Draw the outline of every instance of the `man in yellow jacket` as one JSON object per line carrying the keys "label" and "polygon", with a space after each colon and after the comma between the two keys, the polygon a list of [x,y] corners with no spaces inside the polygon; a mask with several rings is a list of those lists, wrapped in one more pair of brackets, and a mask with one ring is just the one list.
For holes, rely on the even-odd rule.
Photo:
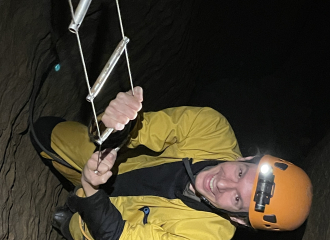
{"label": "man in yellow jacket", "polygon": [[[83,235],[88,239],[118,239],[122,240],[153,239],[172,240],[187,239],[231,239],[235,230],[232,221],[260,229],[275,230],[292,230],[302,224],[308,215],[312,196],[312,188],[308,177],[301,169],[286,161],[270,156],[265,156],[242,158],[234,132],[225,117],[211,108],[185,107],[171,108],[156,112],[141,113],[136,121],[138,114],[142,107],[143,95],[142,88],[136,86],[133,97],[131,92],[121,93],[110,103],[102,116],[102,122],[105,127],[113,127],[116,131],[108,141],[122,139],[130,132],[130,137],[127,147],[132,148],[142,145],[159,154],[132,156],[114,168],[117,153],[116,149],[109,152],[103,151],[100,164],[98,160],[99,154],[88,133],[88,127],[76,122],[71,122],[50,118],[39,122],[39,126],[46,125],[51,129],[46,148],[70,166],[69,168],[53,159],[52,164],[59,172],[77,186],[81,185],[68,198],[67,205],[74,214],[66,219],[59,220],[62,233],[69,239],[83,239]],[[287,196],[294,188],[297,180],[300,184],[300,190],[296,190],[293,197]],[[55,159],[41,149],[41,155],[46,158]],[[54,219],[63,217],[61,211]],[[286,197],[286,204],[280,203]],[[265,165],[270,169],[265,172]]]}

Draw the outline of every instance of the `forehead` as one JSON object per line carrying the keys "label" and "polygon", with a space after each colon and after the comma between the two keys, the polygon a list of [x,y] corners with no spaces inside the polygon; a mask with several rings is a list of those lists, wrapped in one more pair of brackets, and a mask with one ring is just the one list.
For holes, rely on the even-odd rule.
{"label": "forehead", "polygon": [[241,171],[243,172],[242,176],[237,184],[237,191],[243,203],[242,208],[240,211],[248,211],[250,203],[250,201],[252,193],[252,189],[258,165],[255,164],[242,161],[238,161],[240,162],[226,162],[221,166],[226,175],[234,175]]}
{"label": "forehead", "polygon": [[254,180],[256,176],[256,173],[258,165],[250,163],[245,163],[245,164],[247,167],[247,171],[241,182],[241,184],[239,187],[239,191],[243,200],[243,207],[245,211],[248,211],[249,210],[250,202]]}

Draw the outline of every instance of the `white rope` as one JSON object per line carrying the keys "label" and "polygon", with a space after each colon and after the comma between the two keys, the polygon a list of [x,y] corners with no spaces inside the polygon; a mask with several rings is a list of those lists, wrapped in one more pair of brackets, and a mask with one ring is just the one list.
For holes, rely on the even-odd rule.
{"label": "white rope", "polygon": [[[81,58],[84,71],[85,77],[86,82],[88,91],[91,96],[91,94],[89,80],[88,76],[85,62],[81,45],[78,29],[75,32],[77,39],[79,50]],[[95,123],[96,123],[97,132],[99,139],[101,136],[100,130],[99,126],[96,113],[95,106],[93,100],[89,101],[91,102],[92,109]],[[69,0],[70,9],[71,11],[72,19],[75,23],[73,7],[71,0]],[[99,147],[98,161],[100,160],[101,152],[101,145],[103,144],[100,144]]]}
{"label": "white rope", "polygon": [[[82,61],[84,71],[85,75],[86,82],[89,93],[90,94],[91,94],[89,81],[88,78],[86,67],[84,59],[82,50],[79,36],[78,31],[76,34],[79,47],[79,49]],[[101,134],[100,133],[99,125],[97,119],[96,111],[95,110],[95,106],[93,100],[91,102],[94,118],[94,119],[96,123],[98,135],[100,137]]]}
{"label": "white rope", "polygon": [[[130,79],[130,83],[133,96],[134,94],[134,90],[132,77],[131,72],[129,60],[127,48],[127,46],[125,46],[125,53],[127,65],[129,77]],[[121,14],[118,0],[116,0],[116,3],[117,9],[120,25],[122,36],[123,40],[125,36],[122,22]]]}

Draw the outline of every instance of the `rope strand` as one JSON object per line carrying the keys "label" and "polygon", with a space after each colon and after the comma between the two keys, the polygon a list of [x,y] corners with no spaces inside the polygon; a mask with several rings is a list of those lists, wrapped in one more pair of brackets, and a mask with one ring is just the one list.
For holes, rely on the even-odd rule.
{"label": "rope strand", "polygon": [[[85,77],[86,82],[88,91],[91,96],[91,93],[88,75],[86,66],[83,53],[80,39],[78,31],[78,28],[76,32],[75,32],[77,39],[78,46],[82,63]],[[91,100],[91,104],[93,113],[94,120],[96,125],[98,137],[100,138],[101,136],[100,130],[97,118],[95,107],[93,100]],[[73,21],[75,21],[74,18],[74,13],[72,4],[71,0],[69,0],[69,3]],[[98,162],[100,162],[101,150],[101,146],[102,144],[99,145]]]}
{"label": "rope strand", "polygon": [[[127,48],[127,45],[125,48],[125,55],[127,64],[128,72],[129,75],[131,88],[133,96],[134,96],[134,90],[132,77],[131,72],[129,60]],[[123,40],[125,36],[122,22],[121,14],[118,0],[116,0],[116,3],[117,9],[120,25],[122,36]]]}

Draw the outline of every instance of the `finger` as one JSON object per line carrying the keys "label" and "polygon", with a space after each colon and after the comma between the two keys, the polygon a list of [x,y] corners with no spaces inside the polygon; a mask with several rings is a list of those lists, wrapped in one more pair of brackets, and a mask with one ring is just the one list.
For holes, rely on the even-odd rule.
{"label": "finger", "polygon": [[[107,112],[107,114],[113,114],[114,117],[121,117],[122,114],[124,116],[131,120],[135,119],[139,110],[140,106],[138,106],[143,104],[136,102],[135,103],[130,105],[126,104],[121,104],[116,101],[112,102],[110,102],[110,103],[106,110]],[[116,116],[117,115],[119,116]]]}
{"label": "finger", "polygon": [[98,167],[97,174],[98,175],[100,176],[111,170],[114,164],[114,162],[107,162],[109,161],[102,160]]}
{"label": "finger", "polygon": [[111,171],[107,171],[107,172],[101,175],[99,175],[99,173],[92,178],[91,184],[94,186],[98,186],[98,185],[106,183],[111,176],[112,176],[112,172]]}
{"label": "finger", "polygon": [[106,108],[105,113],[102,117],[102,121],[105,125],[107,127],[111,127],[117,129],[115,130],[120,130],[128,123],[130,119],[125,115],[113,108],[113,106],[110,106]]}
{"label": "finger", "polygon": [[[88,170],[92,171],[96,171],[95,170],[99,164],[99,160],[100,161],[104,158],[110,153],[112,149],[108,148],[107,148],[100,153],[99,151],[94,152],[91,156],[89,160],[87,161],[86,165],[88,169]],[[114,153],[115,157],[116,157],[116,152],[115,155]]]}
{"label": "finger", "polygon": [[87,162],[86,165],[89,170],[95,170],[97,166],[98,162],[98,156],[99,152],[98,151],[94,153],[93,153],[91,157]]}
{"label": "finger", "polygon": [[105,165],[110,166],[110,170],[111,169],[115,162],[117,155],[117,151],[114,149],[113,149],[107,154],[106,154],[102,160],[102,163],[107,164]]}
{"label": "finger", "polygon": [[104,171],[104,169],[101,170],[103,171],[97,171],[90,169],[83,171],[83,176],[86,182],[90,183],[93,186],[97,186],[104,183],[112,176],[112,172],[110,171]]}
{"label": "finger", "polygon": [[107,172],[101,176],[100,180],[99,178],[100,184],[102,184],[106,183],[111,176],[112,176],[112,172],[110,171]]}
{"label": "finger", "polygon": [[117,150],[118,152],[117,148],[113,149],[107,148],[109,149],[107,149],[103,152],[107,152],[107,155],[106,153],[105,157],[109,157],[108,156],[112,158],[114,158],[114,161],[116,159],[117,155]]}
{"label": "finger", "polygon": [[112,150],[112,148],[107,148],[103,150],[100,156],[100,159],[103,160]]}
{"label": "finger", "polygon": [[[121,93],[123,92],[119,93],[118,92],[117,96],[115,100],[110,102],[110,103],[113,102],[118,103],[119,107],[121,105],[126,105],[130,107],[132,109],[136,111],[139,111],[142,105],[139,99],[134,96],[133,96],[128,93]],[[139,95],[140,97],[140,94]]]}
{"label": "finger", "polygon": [[111,170],[115,162],[117,155],[117,151],[114,149],[109,152],[109,149],[106,149],[103,153],[101,159],[101,161],[98,168],[99,175],[101,175]]}
{"label": "finger", "polygon": [[96,174],[91,174],[91,176],[86,180],[93,186],[98,186],[107,182],[110,177],[112,176],[112,172],[111,171],[107,171],[107,172],[101,175],[100,173]]}
{"label": "finger", "polygon": [[[117,103],[113,102],[106,108],[105,113],[102,117],[102,121],[105,125],[107,127],[111,127],[117,130],[122,130],[127,123],[131,120],[135,119],[137,117],[138,111],[135,110],[126,105],[118,106]],[[142,103],[141,106],[142,108]]]}
{"label": "finger", "polygon": [[136,86],[134,89],[134,97],[140,102],[144,101],[143,100],[143,90],[140,86]]}
{"label": "finger", "polygon": [[90,159],[98,160],[99,156],[99,151],[95,151],[91,156]]}
{"label": "finger", "polygon": [[105,113],[102,117],[102,121],[106,127],[110,127],[118,130],[122,130],[127,123],[131,120],[135,119],[139,110],[141,110],[142,106],[143,95],[143,91],[141,87],[135,87],[134,89],[136,92],[136,96],[132,96],[130,91],[124,93],[122,92],[118,93],[116,98],[110,102],[108,107],[106,108]]}
{"label": "finger", "polygon": [[137,86],[133,88],[134,92],[134,96],[132,93],[132,90],[130,90],[126,92],[128,95],[133,96],[140,102],[144,101],[143,100],[143,91],[142,87],[138,86]]}

